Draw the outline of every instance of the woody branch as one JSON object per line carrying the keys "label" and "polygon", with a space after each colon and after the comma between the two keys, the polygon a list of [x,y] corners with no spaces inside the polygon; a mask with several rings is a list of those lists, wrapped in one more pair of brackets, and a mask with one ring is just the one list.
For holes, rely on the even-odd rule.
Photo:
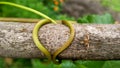
{"label": "woody branch", "polygon": [[[58,58],[65,59],[80,59],[99,60],[120,59],[120,24],[81,24],[74,24],[75,32],[75,36],[73,41],[69,47],[60,54],[59,53]],[[23,23],[26,21],[19,22],[5,22],[5,19],[4,21],[0,21],[0,57],[4,57],[21,58],[44,58],[45,56],[35,45],[32,39],[32,31],[36,23]],[[56,24],[47,24],[40,28],[38,35],[39,33],[39,38],[42,43],[51,53],[52,54],[60,47],[61,47],[64,42],[69,38],[69,28],[64,25],[60,24],[54,25]],[[39,20],[34,20],[36,21],[32,21],[32,22],[36,22]],[[27,21],[29,19],[24,19]],[[7,19],[6,21],[8,21]]]}

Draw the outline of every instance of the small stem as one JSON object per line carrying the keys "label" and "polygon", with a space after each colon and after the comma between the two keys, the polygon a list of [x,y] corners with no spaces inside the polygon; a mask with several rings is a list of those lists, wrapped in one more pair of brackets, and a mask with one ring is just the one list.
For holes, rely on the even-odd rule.
{"label": "small stem", "polygon": [[30,11],[45,18],[50,20],[55,24],[57,24],[55,21],[46,15],[38,11],[28,7],[17,4],[8,2],[0,2],[0,4],[4,4],[14,6],[25,10]]}

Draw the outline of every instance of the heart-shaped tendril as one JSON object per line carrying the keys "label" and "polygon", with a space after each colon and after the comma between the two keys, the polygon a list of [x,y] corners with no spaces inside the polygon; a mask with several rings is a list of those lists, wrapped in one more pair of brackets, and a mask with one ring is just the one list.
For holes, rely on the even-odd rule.
{"label": "heart-shaped tendril", "polygon": [[4,4],[9,5],[20,8],[25,10],[30,11],[45,18],[45,19],[39,21],[35,26],[33,30],[33,36],[32,34],[33,40],[34,42],[39,49],[41,51],[47,56],[48,60],[46,63],[50,63],[53,59],[53,61],[55,64],[59,64],[59,61],[56,61],[56,58],[58,54],[59,54],[67,48],[71,43],[74,38],[74,33],[75,35],[74,27],[73,29],[72,23],[70,23],[67,21],[63,21],[61,22],[70,28],[70,36],[68,40],[68,41],[65,42],[62,47],[55,51],[57,52],[54,52],[53,57],[52,57],[50,53],[41,43],[42,42],[39,42],[38,34],[39,28],[45,24],[50,23],[50,22],[56,24],[57,24],[54,20],[42,13],[36,10],[32,9],[28,7],[26,7],[22,5],[17,4],[9,2],[0,2],[0,4]]}

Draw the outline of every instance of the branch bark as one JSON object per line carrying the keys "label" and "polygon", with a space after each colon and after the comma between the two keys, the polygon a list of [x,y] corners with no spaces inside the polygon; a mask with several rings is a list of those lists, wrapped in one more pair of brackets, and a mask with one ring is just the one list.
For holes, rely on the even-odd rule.
{"label": "branch bark", "polygon": [[[60,54],[59,53],[58,58],[65,59],[81,59],[88,60],[86,59],[93,60],[99,60],[120,59],[120,24],[90,24],[74,24],[74,27],[76,32],[75,37],[71,45],[65,50]],[[35,23],[13,22],[5,22],[1,21],[0,24],[0,57],[4,57],[21,58],[44,58],[45,56],[35,45],[32,39],[32,31],[35,25]],[[69,28],[61,24],[56,24],[58,25],[52,24],[47,24],[40,28],[39,34],[39,38],[42,43],[51,53],[52,54],[69,38]]]}

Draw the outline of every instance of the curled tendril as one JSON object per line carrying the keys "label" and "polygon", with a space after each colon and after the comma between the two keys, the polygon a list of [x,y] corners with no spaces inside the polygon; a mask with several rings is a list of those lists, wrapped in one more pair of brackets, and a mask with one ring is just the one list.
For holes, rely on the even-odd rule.
{"label": "curled tendril", "polygon": [[72,24],[67,21],[62,21],[63,24],[67,25],[70,29],[70,36],[68,40],[68,41],[65,42],[62,47],[57,50],[56,49],[56,53],[55,51],[52,57],[50,53],[43,45],[42,45],[38,38],[38,32],[39,28],[45,24],[52,22],[52,23],[57,24],[54,20],[42,13],[33,9],[26,7],[22,5],[17,4],[9,2],[0,2],[0,4],[4,4],[14,6],[25,10],[30,11],[45,18],[45,19],[39,21],[35,26],[33,30],[33,35],[32,33],[33,40],[36,45],[39,49],[41,51],[47,56],[48,60],[46,63],[50,63],[53,59],[53,61],[55,64],[59,64],[60,60],[58,61],[56,61],[56,58],[58,54],[59,54],[68,47],[71,43],[74,37],[75,32],[73,27]]}

